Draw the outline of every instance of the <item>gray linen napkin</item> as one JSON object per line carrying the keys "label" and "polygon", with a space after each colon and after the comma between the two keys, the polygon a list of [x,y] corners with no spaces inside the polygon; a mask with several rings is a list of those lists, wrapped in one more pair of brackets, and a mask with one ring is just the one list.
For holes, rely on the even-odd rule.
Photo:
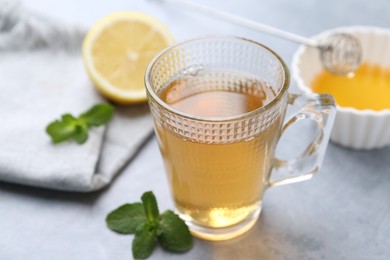
{"label": "gray linen napkin", "polygon": [[78,115],[96,103],[104,101],[94,88],[85,71],[80,52],[81,44],[85,30],[75,27],[64,25],[48,18],[37,15],[11,2],[0,2],[0,66],[0,180],[10,182],[61,190],[86,192],[99,189],[109,184],[113,178],[138,150],[152,132],[152,124],[146,104],[129,107],[117,106],[115,116],[108,126],[96,128],[91,131],[88,141],[84,144],[68,143],[53,145],[45,131],[47,124],[67,112]]}

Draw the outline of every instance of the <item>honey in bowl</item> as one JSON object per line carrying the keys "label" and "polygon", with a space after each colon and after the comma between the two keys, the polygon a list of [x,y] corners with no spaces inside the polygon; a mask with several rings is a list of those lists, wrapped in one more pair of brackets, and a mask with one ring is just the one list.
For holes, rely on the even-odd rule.
{"label": "honey in bowl", "polygon": [[328,93],[333,95],[338,105],[342,107],[352,107],[361,110],[371,110],[378,111],[386,109],[390,109],[390,69],[386,69],[377,65],[363,63],[356,71],[354,75],[350,76],[344,76],[334,75],[324,70],[316,76],[312,83],[312,88],[315,93]]}

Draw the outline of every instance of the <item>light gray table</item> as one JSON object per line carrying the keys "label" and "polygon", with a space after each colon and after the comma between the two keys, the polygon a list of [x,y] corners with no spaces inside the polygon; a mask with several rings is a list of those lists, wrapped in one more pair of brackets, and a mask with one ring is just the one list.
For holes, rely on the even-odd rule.
{"label": "light gray table", "polygon": [[[158,247],[149,259],[331,259],[362,259],[390,259],[390,148],[371,151],[354,151],[330,144],[320,175],[308,182],[270,189],[266,194],[263,211],[257,225],[247,234],[229,242],[213,243],[196,239],[193,249],[185,254],[171,254]],[[132,236],[123,236],[115,234],[106,228],[104,220],[107,213],[121,204],[138,200],[143,191],[153,190],[157,196],[161,209],[173,208],[156,142],[154,136],[108,188],[103,191],[89,194],[73,194],[0,183],[0,260],[31,259],[47,260],[78,259],[131,259],[131,246]],[[216,7],[300,34],[311,35],[333,27],[358,24],[390,27],[390,3],[386,0],[363,1],[349,0],[338,1],[304,0],[279,0],[267,1],[245,0],[224,0],[206,1],[198,1]],[[25,4],[33,9],[69,22],[89,26],[99,18],[112,11],[125,10],[140,10],[156,16],[170,27],[178,40],[205,34],[218,33],[240,35],[260,41],[273,48],[289,63],[297,45],[259,33],[169,7],[163,7],[141,0],[117,0],[113,1],[79,0],[60,1],[42,0],[28,0]],[[288,155],[293,153],[295,141],[292,137],[281,150]]]}

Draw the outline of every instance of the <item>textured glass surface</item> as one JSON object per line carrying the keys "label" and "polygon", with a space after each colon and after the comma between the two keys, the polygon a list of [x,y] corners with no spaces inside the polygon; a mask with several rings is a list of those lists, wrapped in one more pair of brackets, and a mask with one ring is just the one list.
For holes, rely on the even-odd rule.
{"label": "textured glass surface", "polygon": [[[209,82],[215,81],[215,77],[202,77],[205,86],[218,89],[223,88],[231,91],[244,85],[235,77],[230,76],[229,71],[243,73],[264,82],[278,94],[288,84],[283,66],[272,52],[256,43],[236,38],[210,38],[190,41],[174,47],[160,56],[149,70],[147,81],[150,89],[148,95],[150,106],[156,123],[185,139],[189,139],[196,142],[211,143],[222,143],[237,142],[248,139],[260,133],[274,122],[283,112],[286,105],[287,92],[280,93],[276,99],[280,102],[272,102],[264,108],[234,118],[214,120],[187,115],[161,105],[162,101],[156,97],[171,81],[186,77],[196,77],[201,73],[206,73],[211,70],[227,71],[221,79],[226,82]],[[155,95],[150,94],[152,90]]]}

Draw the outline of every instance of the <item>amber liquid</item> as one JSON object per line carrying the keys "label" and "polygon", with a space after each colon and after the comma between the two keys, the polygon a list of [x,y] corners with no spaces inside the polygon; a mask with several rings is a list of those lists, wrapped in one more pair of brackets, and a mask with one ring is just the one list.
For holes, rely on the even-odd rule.
{"label": "amber liquid", "polygon": [[[228,131],[222,133],[217,142],[198,140],[197,137],[189,138],[181,134],[179,130],[171,131],[162,124],[155,123],[159,144],[164,160],[169,181],[177,209],[186,219],[206,227],[226,227],[239,223],[260,208],[261,200],[271,167],[271,160],[276,142],[279,136],[281,124],[281,118],[277,118],[273,123],[257,135],[232,141],[227,137],[234,134]],[[216,118],[237,116],[259,108],[271,101],[276,96],[271,88],[264,83],[254,81],[246,76],[238,74],[230,75],[230,82],[222,81],[220,76],[209,76],[195,80],[187,79],[181,79],[171,82],[160,94],[161,99],[174,108],[188,114],[210,118]]]}
{"label": "amber liquid", "polygon": [[349,77],[334,75],[326,71],[322,71],[313,81],[312,86],[313,91],[319,93],[329,93],[333,95],[338,105],[344,107],[351,107],[362,110],[367,109],[378,111],[386,109],[390,109],[390,69],[386,69],[376,65],[372,65],[365,63],[360,66],[355,73]]}

